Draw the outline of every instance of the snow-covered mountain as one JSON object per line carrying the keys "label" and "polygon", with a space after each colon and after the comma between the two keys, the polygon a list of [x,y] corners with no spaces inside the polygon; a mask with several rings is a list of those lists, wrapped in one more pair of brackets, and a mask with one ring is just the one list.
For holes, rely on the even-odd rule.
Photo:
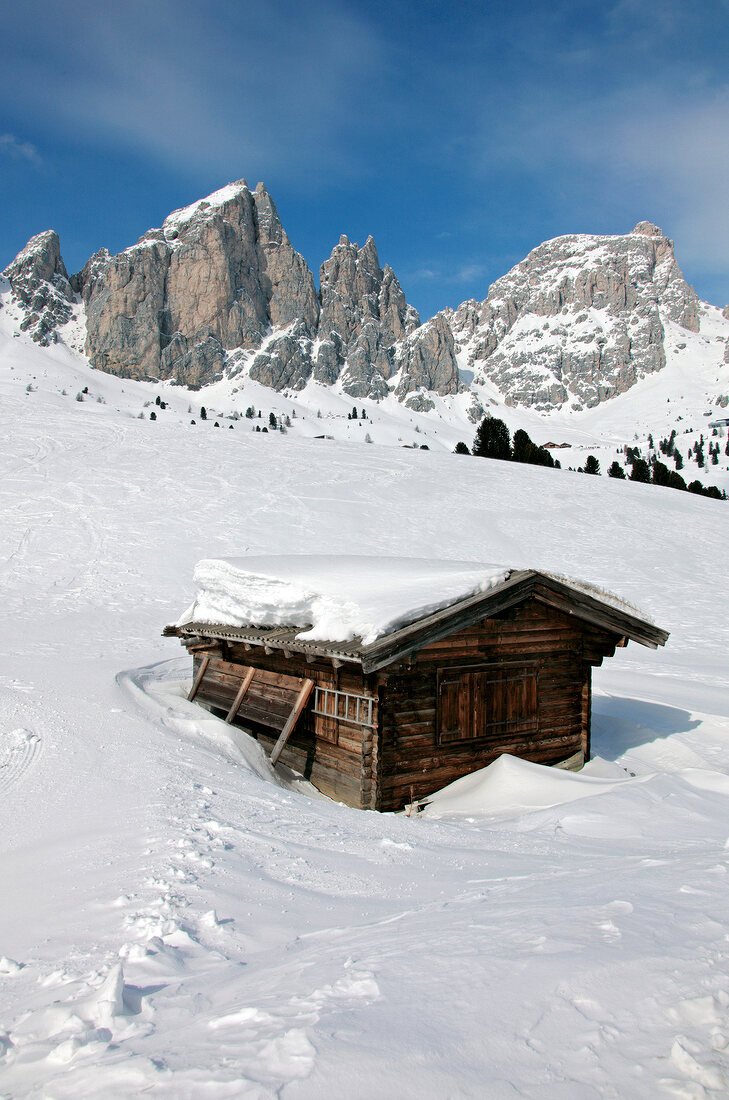
{"label": "snow-covered mountain", "polygon": [[371,236],[361,248],[343,236],[321,268],[319,291],[303,257],[292,246],[263,183],[252,192],[243,179],[169,216],[160,229],[149,230],[136,244],[113,257],[102,248],[77,275],[68,276],[55,232],[39,233],[5,270],[22,329],[45,346],[59,337],[83,351],[92,367],[127,378],[172,381],[194,389],[234,378],[239,391],[253,381],[277,393],[297,394],[323,384],[348,399],[381,401],[392,396],[410,411],[442,413],[442,398],[450,408],[466,405],[474,422],[491,401],[544,413],[588,409],[626,392],[673,361],[686,373],[694,368],[698,334],[703,360],[717,370],[707,401],[724,405],[729,401],[729,318],[699,300],[683,278],[670,240],[647,221],[623,236],[568,235],[542,244],[491,287],[486,300],[443,311],[422,325],[389,265],[382,268]]}
{"label": "snow-covered mountain", "polygon": [[494,383],[510,404],[533,405],[546,410],[569,403],[573,408],[591,407],[624,391],[647,375],[666,366],[665,325],[670,322],[694,334],[700,329],[700,305],[694,290],[686,284],[674,255],[673,244],[656,226],[642,221],[628,236],[611,236],[567,235],[542,244],[492,286],[484,303],[466,302],[456,312],[451,323],[477,379]]}

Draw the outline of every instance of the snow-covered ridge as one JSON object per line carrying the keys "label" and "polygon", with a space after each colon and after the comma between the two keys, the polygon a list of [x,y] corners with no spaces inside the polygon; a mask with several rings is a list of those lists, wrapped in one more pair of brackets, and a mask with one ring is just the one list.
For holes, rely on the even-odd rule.
{"label": "snow-covered ridge", "polygon": [[166,236],[173,237],[169,230],[178,230],[196,216],[209,210],[222,207],[228,202],[249,189],[247,182],[243,179],[224,186],[202,199],[198,200],[187,206],[171,212],[165,219],[162,228]]}
{"label": "snow-covered ridge", "polygon": [[694,333],[699,331],[700,305],[694,290],[686,284],[674,254],[673,243],[650,223],[640,223],[632,233],[617,236],[567,235],[542,243],[490,288],[486,301],[464,303],[453,316],[453,330],[477,381],[493,383],[511,405],[532,405],[545,412],[563,406],[579,411],[624,393],[643,378],[666,367],[665,325],[671,321]]}
{"label": "snow-covered ridge", "polygon": [[[343,235],[320,271],[319,291],[304,259],[292,246],[263,183],[251,191],[241,179],[168,215],[161,228],[149,230],[133,245],[112,257],[102,249],[66,284],[60,250],[51,279],[38,247],[39,240],[58,242],[54,234],[39,234],[9,268],[14,295],[24,312],[22,323],[40,343],[55,341],[70,316],[62,295],[81,294],[85,309],[87,354],[94,367],[127,378],[173,380],[194,390],[220,381],[245,357],[242,375],[278,393],[295,393],[317,384],[331,387],[355,400],[385,401],[391,393],[407,410],[436,413],[439,398],[453,399],[468,390],[475,417],[493,395],[510,407],[578,412],[616,398],[667,366],[667,326],[677,324],[690,334],[699,332],[701,306],[677,265],[672,242],[653,224],[641,221],[630,234],[567,234],[542,243],[490,288],[487,298],[442,311],[422,325],[390,266],[381,264],[371,235],[361,248]],[[724,345],[713,344],[717,363],[729,375]]]}

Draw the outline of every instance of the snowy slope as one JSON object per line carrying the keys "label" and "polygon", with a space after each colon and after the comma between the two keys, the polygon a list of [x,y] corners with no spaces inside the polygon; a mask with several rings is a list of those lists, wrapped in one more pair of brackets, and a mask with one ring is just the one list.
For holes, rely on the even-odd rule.
{"label": "snowy slope", "polygon": [[[729,598],[726,588],[727,505],[665,489],[459,456],[269,433],[189,425],[188,393],[96,375],[61,345],[42,351],[7,332],[0,334],[0,467],[3,631],[0,671],[0,1095],[11,1097],[321,1097],[612,1098],[726,1095],[729,988],[726,972],[727,820],[729,805]],[[271,552],[411,556],[538,567],[604,587],[646,610],[672,637],[659,653],[631,645],[595,673],[594,762],[581,776],[563,776],[508,761],[417,817],[363,813],[330,803],[284,772],[275,776],[255,744],[185,701],[188,660],[159,631],[193,599],[196,560]],[[170,404],[155,423],[136,415],[159,392]],[[698,394],[704,381],[691,378],[685,394]],[[383,415],[382,434],[403,430]],[[589,413],[579,432],[597,432]]]}

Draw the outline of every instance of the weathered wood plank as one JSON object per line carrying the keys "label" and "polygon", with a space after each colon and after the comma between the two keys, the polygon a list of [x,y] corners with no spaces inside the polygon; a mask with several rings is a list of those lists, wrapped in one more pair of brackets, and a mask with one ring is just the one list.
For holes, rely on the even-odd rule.
{"label": "weathered wood plank", "polygon": [[226,717],[225,721],[230,724],[236,715],[244,697],[249,687],[255,673],[254,668],[249,668],[241,682],[240,687],[233,703]]}
{"label": "weathered wood plank", "polygon": [[286,724],[282,730],[279,738],[275,745],[270,758],[272,765],[275,765],[288,738],[305,705],[314,686],[314,681],[311,679],[306,679],[301,687],[299,694]]}
{"label": "weathered wood plank", "polygon": [[208,667],[211,659],[209,655],[203,657],[199,668],[188,697],[188,701],[193,701],[198,692]]}

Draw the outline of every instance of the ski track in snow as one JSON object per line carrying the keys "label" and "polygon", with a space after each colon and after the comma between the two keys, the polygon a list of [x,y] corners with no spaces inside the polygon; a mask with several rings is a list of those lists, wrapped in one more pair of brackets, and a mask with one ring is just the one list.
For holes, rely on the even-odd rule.
{"label": "ski track in snow", "polygon": [[[310,1100],[324,1096],[588,1100],[726,1095],[729,1030],[729,946],[726,904],[729,868],[729,693],[727,686],[726,506],[657,489],[486,462],[465,467],[457,457],[211,432],[205,437],[100,409],[27,401],[11,392],[2,408],[0,569],[5,617],[0,668],[0,871],[4,903],[0,917],[0,1097],[232,1097]],[[536,810],[427,819],[360,813],[310,795],[282,772],[276,781],[257,745],[184,699],[187,660],[159,632],[191,600],[193,565],[200,557],[275,552],[433,555],[541,567],[599,584],[642,606],[673,633],[664,653],[629,647],[596,673],[594,744],[610,775],[636,780],[595,796]]]}
{"label": "ski track in snow", "polygon": [[0,794],[7,788],[12,786],[21,780],[24,773],[33,763],[40,750],[41,744],[40,739],[35,733],[23,728],[17,728],[4,735],[0,744]]}

